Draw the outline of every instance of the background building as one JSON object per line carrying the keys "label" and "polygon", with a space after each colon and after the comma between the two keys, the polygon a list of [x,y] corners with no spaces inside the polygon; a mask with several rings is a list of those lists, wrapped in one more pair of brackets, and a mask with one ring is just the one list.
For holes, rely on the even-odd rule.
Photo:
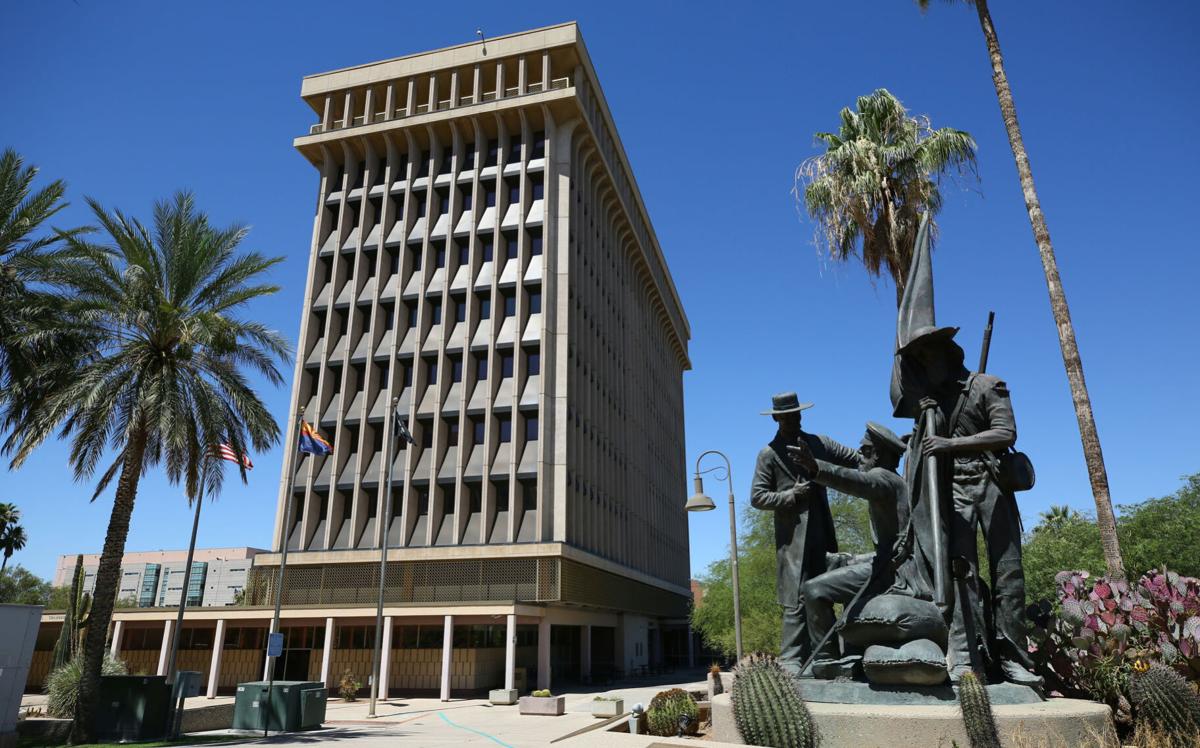
{"label": "background building", "polygon": [[[182,591],[187,553],[186,549],[126,553],[122,559],[118,600],[133,600],[137,607],[153,607],[178,606]],[[233,548],[196,549],[193,558],[193,569],[189,582],[188,606],[233,606],[243,590],[255,555],[265,551],[255,548]],[[67,554],[59,557],[53,581],[54,586],[70,587],[78,554]],[[96,572],[99,564],[99,554],[83,554],[84,580],[82,589],[90,594],[94,588]]]}
{"label": "background building", "polygon": [[[317,120],[294,144],[319,172],[288,434],[298,432],[298,411],[336,445],[332,456],[305,456],[283,474],[271,553],[258,553],[247,586],[247,607],[188,613],[179,666],[206,672],[211,692],[259,677],[282,547],[289,547],[282,615],[286,646],[276,677],[333,683],[348,668],[367,682],[372,654],[380,543],[388,546],[382,689],[456,691],[550,686],[551,680],[603,678],[689,662],[689,577],[682,374],[688,367],[688,324],[578,27],[571,23],[307,77],[300,92]],[[163,672],[172,622],[164,612],[117,611],[113,650]],[[393,398],[416,443],[399,445],[384,420]]]}

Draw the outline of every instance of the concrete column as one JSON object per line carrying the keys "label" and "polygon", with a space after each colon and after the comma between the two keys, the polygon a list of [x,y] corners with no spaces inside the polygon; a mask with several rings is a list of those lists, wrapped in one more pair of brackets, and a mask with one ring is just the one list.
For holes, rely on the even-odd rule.
{"label": "concrete column", "polygon": [[387,700],[389,686],[390,660],[392,647],[393,617],[387,615],[383,620],[383,627],[381,647],[381,670],[378,675],[379,681],[378,698]]}
{"label": "concrete column", "polygon": [[505,663],[505,683],[504,688],[510,690],[515,688],[516,633],[516,614],[509,614],[506,618],[506,640]]}
{"label": "concrete column", "polygon": [[331,653],[333,648],[334,638],[334,618],[328,617],[326,619],[323,652],[322,651],[321,680],[329,689],[332,685],[330,678],[330,671]]}
{"label": "concrete column", "polygon": [[221,660],[223,653],[226,623],[225,619],[218,619],[217,623],[210,664],[209,677],[206,696],[209,700],[215,698],[218,686]]}
{"label": "concrete column", "polygon": [[157,675],[163,675],[167,674],[167,662],[171,646],[172,628],[174,623],[174,619],[168,619],[164,621],[164,628],[157,670]]}
{"label": "concrete column", "polygon": [[123,633],[123,620],[116,620],[114,624],[110,647],[110,652],[113,657],[118,657],[119,655]]}
{"label": "concrete column", "polygon": [[592,625],[582,625],[580,628],[580,652],[581,670],[580,674],[586,683],[591,678],[592,672]]}
{"label": "concrete column", "polygon": [[687,662],[689,668],[695,668],[695,661],[694,633],[690,623],[689,623],[686,630],[687,636]]}
{"label": "concrete column", "polygon": [[551,653],[550,638],[551,626],[549,620],[544,617],[538,623],[537,663],[537,689],[549,689],[551,685]]}
{"label": "concrete column", "polygon": [[441,680],[440,697],[441,701],[449,701],[450,697],[453,634],[454,616],[447,614],[444,618],[444,629],[442,659]]}

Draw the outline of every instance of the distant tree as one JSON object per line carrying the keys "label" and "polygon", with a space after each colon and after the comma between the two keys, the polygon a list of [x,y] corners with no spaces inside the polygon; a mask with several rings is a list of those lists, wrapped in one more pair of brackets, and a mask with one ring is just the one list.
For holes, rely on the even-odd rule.
{"label": "distant tree", "polygon": [[[776,563],[773,514],[748,508],[743,515],[738,539],[739,583],[744,652],[761,651],[779,653],[782,619],[776,593],[775,576]],[[708,646],[729,656],[736,654],[730,560],[727,549],[722,558],[713,562],[698,580],[705,589],[703,603],[692,611],[692,622]]]}
{"label": "distant tree", "polygon": [[4,554],[0,564],[0,572],[4,571],[11,556],[16,552],[21,550],[26,546],[28,539],[25,529],[21,525],[14,523],[8,523],[0,533],[0,550]]}
{"label": "distant tree", "polygon": [[[1105,464],[1070,313],[1047,224],[1036,189],[1029,158],[1023,139],[996,29],[986,0],[964,0],[976,13],[987,48],[995,91],[1015,162],[1028,216],[1043,267],[1052,312],[1058,334],[1063,361],[1072,397],[1093,496],[1108,576],[1124,579],[1125,571]],[[923,12],[928,9],[929,0],[915,0]]]}
{"label": "distant tree", "polygon": [[828,494],[839,550],[844,553],[861,554],[875,551],[868,502],[861,498],[848,496],[830,489]]}
{"label": "distant tree", "polygon": [[901,300],[922,213],[934,217],[943,206],[939,184],[943,173],[975,175],[975,142],[969,133],[951,128],[933,129],[927,116],[912,117],[895,95],[883,88],[857,99],[855,109],[843,108],[839,132],[816,132],[815,137],[826,144],[826,152],[803,163],[797,171],[793,193],[817,225],[817,242],[834,260],[860,259],[870,275],[879,276],[885,269],[894,281],[897,305]]}
{"label": "distant tree", "polygon": [[[1195,540],[1200,537],[1200,472],[1186,478],[1183,486],[1172,495],[1118,507],[1117,532],[1130,575],[1134,577],[1163,566],[1188,576],[1200,576],[1200,545]],[[1023,555],[1028,600],[1055,599],[1054,575],[1063,570],[1085,570],[1097,575],[1107,573],[1107,566],[1100,540],[1100,529],[1091,515],[1063,507],[1052,507],[1024,538]]]}
{"label": "distant tree", "polygon": [[0,572],[0,604],[48,605],[51,587],[50,583],[33,574],[18,564],[11,568]]}

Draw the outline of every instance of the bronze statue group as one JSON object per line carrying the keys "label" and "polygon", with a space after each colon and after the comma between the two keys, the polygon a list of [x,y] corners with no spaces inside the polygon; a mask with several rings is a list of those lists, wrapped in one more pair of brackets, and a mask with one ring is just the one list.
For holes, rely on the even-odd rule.
{"label": "bronze statue group", "polygon": [[[899,312],[891,388],[894,417],[913,419],[913,432],[902,439],[885,426],[869,421],[858,450],[803,430],[801,412],[810,407],[791,392],[775,395],[769,414],[779,427],[775,438],[759,453],[751,493],[752,507],[773,512],[777,551],[777,594],[784,612],[780,664],[795,677],[865,679],[879,685],[926,686],[958,681],[968,671],[1027,686],[1040,687],[1024,643],[1024,580],[1021,562],[1021,524],[1014,493],[1032,486],[1032,465],[1014,449],[1017,433],[1007,386],[995,376],[967,369],[955,329],[935,324],[928,226],[922,223]],[[876,552],[856,556],[839,552],[826,489],[867,500]],[[989,585],[981,579],[977,541],[980,530],[985,544]]]}

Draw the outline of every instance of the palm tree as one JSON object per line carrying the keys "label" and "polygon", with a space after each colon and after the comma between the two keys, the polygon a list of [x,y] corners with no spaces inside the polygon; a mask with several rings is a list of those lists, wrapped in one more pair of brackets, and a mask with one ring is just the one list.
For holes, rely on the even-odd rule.
{"label": "palm tree", "polygon": [[36,400],[44,386],[62,373],[62,367],[51,364],[72,360],[80,344],[75,333],[50,337],[30,331],[41,320],[57,316],[61,312],[39,285],[48,269],[66,250],[62,245],[62,238],[81,235],[81,229],[40,234],[39,229],[51,218],[68,205],[63,199],[66,187],[64,182],[56,180],[35,192],[33,184],[39,169],[25,164],[16,150],[8,149],[0,156],[0,401],[24,403]]}
{"label": "palm tree", "polygon": [[[975,7],[991,62],[993,81],[1001,112],[1015,160],[1029,218],[1044,270],[1052,312],[1055,319],[1062,355],[1076,414],[1082,446],[1096,508],[1097,520],[1108,577],[1124,580],[1125,572],[1116,529],[1116,523],[1104,460],[1069,309],[1046,222],[1035,187],[1029,158],[1024,145],[997,35],[986,0],[964,0]],[[923,12],[928,8],[929,0],[916,0]]]}
{"label": "palm tree", "polygon": [[27,534],[22,526],[14,522],[6,525],[0,533],[0,549],[3,553],[3,559],[0,563],[0,574],[4,571],[8,561],[15,552],[23,549],[27,543]]}
{"label": "palm tree", "polygon": [[804,162],[797,171],[793,193],[799,202],[800,198],[817,225],[817,243],[824,246],[833,258],[844,261],[858,255],[872,276],[879,276],[885,265],[895,284],[897,305],[901,299],[922,212],[935,216],[943,204],[938,182],[946,172],[975,175],[975,142],[967,132],[949,128],[933,130],[927,117],[911,117],[901,102],[886,89],[879,89],[867,96],[858,97],[855,109],[843,108],[839,133],[818,132],[814,136],[827,145],[825,153]]}
{"label": "palm tree", "polygon": [[1041,521],[1035,531],[1043,528],[1050,529],[1058,529],[1064,526],[1068,522],[1078,516],[1078,512],[1066,505],[1052,505],[1040,515]]}
{"label": "palm tree", "polygon": [[7,443],[18,467],[41,442],[58,430],[70,441],[70,462],[77,481],[91,477],[111,446],[113,462],[100,473],[93,500],[116,478],[115,499],[97,572],[91,621],[84,644],[84,663],[72,742],[90,742],[104,646],[118,587],[120,566],[140,478],[151,467],[162,463],[171,482],[184,481],[189,496],[195,496],[202,469],[204,485],[215,494],[221,483],[221,467],[206,457],[209,448],[223,442],[239,453],[266,449],[278,440],[279,427],[244,375],[251,370],[275,386],[283,382],[276,363],[289,357],[289,348],[276,332],[235,315],[246,303],[279,290],[260,281],[263,273],[281,260],[236,251],[248,231],[243,227],[214,228],[188,193],[178,193],[172,200],[156,203],[152,229],[118,211],[109,212],[93,199],[88,201],[108,243],[92,243],[77,235],[68,239],[74,254],[56,266],[51,280],[70,316],[93,342],[89,355],[76,362],[74,374],[21,415]]}
{"label": "palm tree", "polygon": [[14,524],[18,522],[20,517],[20,510],[13,503],[0,502],[0,534],[10,524]]}

